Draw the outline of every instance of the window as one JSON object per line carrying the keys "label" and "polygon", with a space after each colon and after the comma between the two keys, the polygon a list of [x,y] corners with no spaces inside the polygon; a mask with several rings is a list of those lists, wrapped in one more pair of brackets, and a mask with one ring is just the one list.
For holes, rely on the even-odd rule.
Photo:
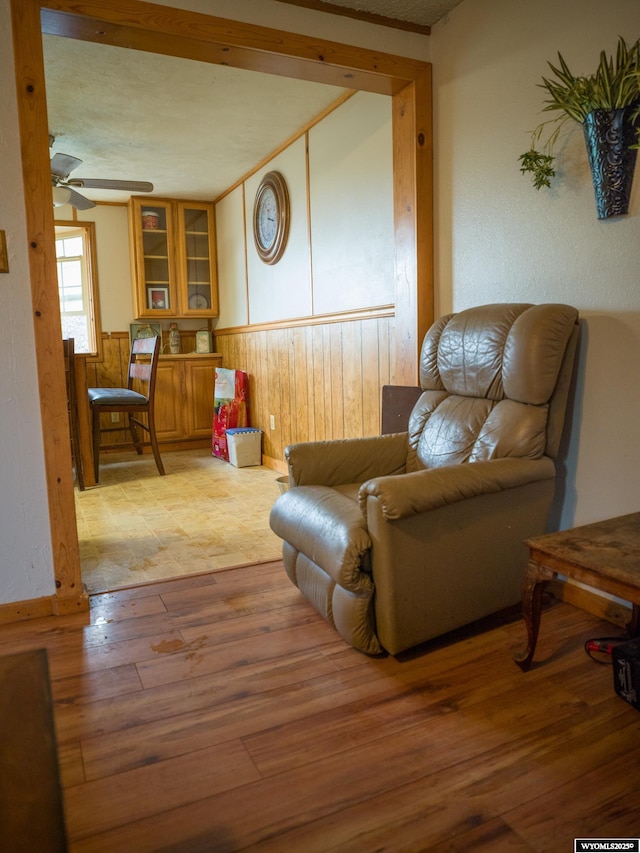
{"label": "window", "polygon": [[63,338],[74,338],[75,352],[93,354],[98,353],[100,338],[99,314],[97,295],[98,290],[94,259],[94,223],[72,223],[64,224],[56,223],[55,228],[58,284]]}

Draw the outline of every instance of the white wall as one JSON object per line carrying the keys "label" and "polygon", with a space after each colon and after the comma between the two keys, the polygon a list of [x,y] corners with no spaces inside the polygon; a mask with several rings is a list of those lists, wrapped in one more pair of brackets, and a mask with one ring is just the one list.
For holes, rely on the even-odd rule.
{"label": "white wall", "polygon": [[[246,232],[248,287],[248,320],[254,323],[268,322],[285,318],[305,316],[311,312],[310,264],[306,194],[306,173],[305,140],[302,136],[245,182],[245,225],[238,223],[237,235],[240,240]],[[262,178],[271,170],[280,171],[287,184],[291,214],[288,240],[283,256],[277,264],[267,265],[260,258],[255,247],[252,228],[254,199]],[[226,288],[226,282],[218,282],[221,288]]]}
{"label": "white wall", "polygon": [[[97,266],[101,315],[101,326],[104,333],[128,331],[133,315],[133,303],[128,228],[128,209],[126,205],[114,204],[98,204],[93,208],[75,213],[78,221],[95,223]],[[55,209],[54,214],[56,221],[62,220],[73,221],[75,211],[68,205]]]}
{"label": "white wall", "polygon": [[[395,298],[391,101],[389,97],[358,92],[308,131],[308,182],[305,136],[294,142],[244,182],[244,218],[242,214],[243,187],[238,187],[216,205],[219,286],[221,309],[217,328],[311,316],[392,304]],[[252,230],[254,198],[263,176],[271,170],[281,171],[287,183],[291,208],[291,226],[286,249],[277,265],[265,265],[256,252]]]}
{"label": "white wall", "polygon": [[629,215],[606,221],[597,221],[593,191],[581,130],[577,124],[559,158],[559,176],[552,189],[536,191],[519,171],[518,156],[530,146],[529,132],[549,113],[541,115],[544,93],[536,86],[559,50],[575,73],[589,73],[596,67],[601,49],[614,54],[619,34],[631,44],[640,34],[640,4],[632,0],[538,0],[535,4],[501,0],[465,0],[431,31],[431,56],[434,67],[435,180],[436,314],[491,301],[566,302],[577,306],[583,319],[578,384],[568,456],[567,491],[559,522],[566,527],[638,510],[640,471],[638,424],[640,420],[640,384],[635,377],[640,363],[640,168],[636,174]]}
{"label": "white wall", "polygon": [[391,98],[359,92],[309,131],[310,208],[313,269],[313,308],[315,315],[394,303],[395,297],[392,131]]}
{"label": "white wall", "polygon": [[18,601],[51,595],[55,592],[45,476],[40,409],[36,377],[34,328],[29,283],[29,274],[16,102],[10,17],[8,0],[0,0],[0,113],[3,117],[0,138],[0,229],[5,230],[10,273],[0,275],[0,469],[0,601]]}

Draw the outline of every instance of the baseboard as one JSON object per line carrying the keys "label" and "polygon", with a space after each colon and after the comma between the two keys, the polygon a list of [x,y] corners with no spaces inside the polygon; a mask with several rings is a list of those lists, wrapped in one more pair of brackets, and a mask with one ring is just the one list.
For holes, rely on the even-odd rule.
{"label": "baseboard", "polygon": [[273,457],[262,455],[262,465],[266,467],[276,471],[282,474],[288,474],[288,467],[287,463],[283,461]]}
{"label": "baseboard", "polygon": [[549,590],[556,598],[579,608],[619,627],[624,628],[630,622],[632,613],[631,607],[597,593],[591,590],[575,584],[570,581],[555,578],[549,585]]}
{"label": "baseboard", "polygon": [[53,600],[56,596],[48,596],[41,598],[0,604],[0,624],[4,624],[40,618],[52,615],[53,611]]}
{"label": "baseboard", "polygon": [[60,597],[56,595],[33,599],[0,604],[0,625],[36,619],[54,615],[60,616],[89,611],[89,597],[87,592],[83,591],[80,595]]}

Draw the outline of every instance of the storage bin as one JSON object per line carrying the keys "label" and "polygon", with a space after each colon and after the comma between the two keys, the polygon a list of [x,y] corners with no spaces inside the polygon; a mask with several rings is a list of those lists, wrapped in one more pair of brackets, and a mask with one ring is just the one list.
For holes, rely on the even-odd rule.
{"label": "storage bin", "polygon": [[236,467],[245,467],[259,465],[261,464],[261,441],[262,431],[255,428],[246,427],[244,428],[231,428],[226,430],[226,434],[229,457],[229,462]]}

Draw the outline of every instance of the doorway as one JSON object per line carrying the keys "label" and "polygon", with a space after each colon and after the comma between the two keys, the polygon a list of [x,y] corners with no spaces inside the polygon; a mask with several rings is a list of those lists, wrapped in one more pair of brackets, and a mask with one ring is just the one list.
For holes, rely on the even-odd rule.
{"label": "doorway", "polygon": [[[41,45],[41,32],[135,48],[288,76],[342,85],[347,79],[352,88],[393,95],[396,296],[394,381],[408,385],[415,379],[419,341],[433,317],[431,111],[430,65],[315,39],[311,45],[305,37],[183,11],[152,19],[147,4],[131,0],[126,11],[109,0],[84,3],[85,14],[78,14],[74,0],[52,0],[53,10],[45,0],[11,0],[20,128],[23,145],[23,164],[32,296],[34,305],[56,304],[55,255],[52,212],[49,203],[50,183],[44,73]],[[64,404],[64,374],[58,317],[50,310],[37,316],[36,352],[41,406],[47,428],[44,432],[45,461],[56,588],[56,613],[73,606],[81,595],[82,585],[73,492],[68,455],[58,449],[68,445],[68,431],[62,411]],[[50,364],[50,353],[60,350],[59,364]]]}

